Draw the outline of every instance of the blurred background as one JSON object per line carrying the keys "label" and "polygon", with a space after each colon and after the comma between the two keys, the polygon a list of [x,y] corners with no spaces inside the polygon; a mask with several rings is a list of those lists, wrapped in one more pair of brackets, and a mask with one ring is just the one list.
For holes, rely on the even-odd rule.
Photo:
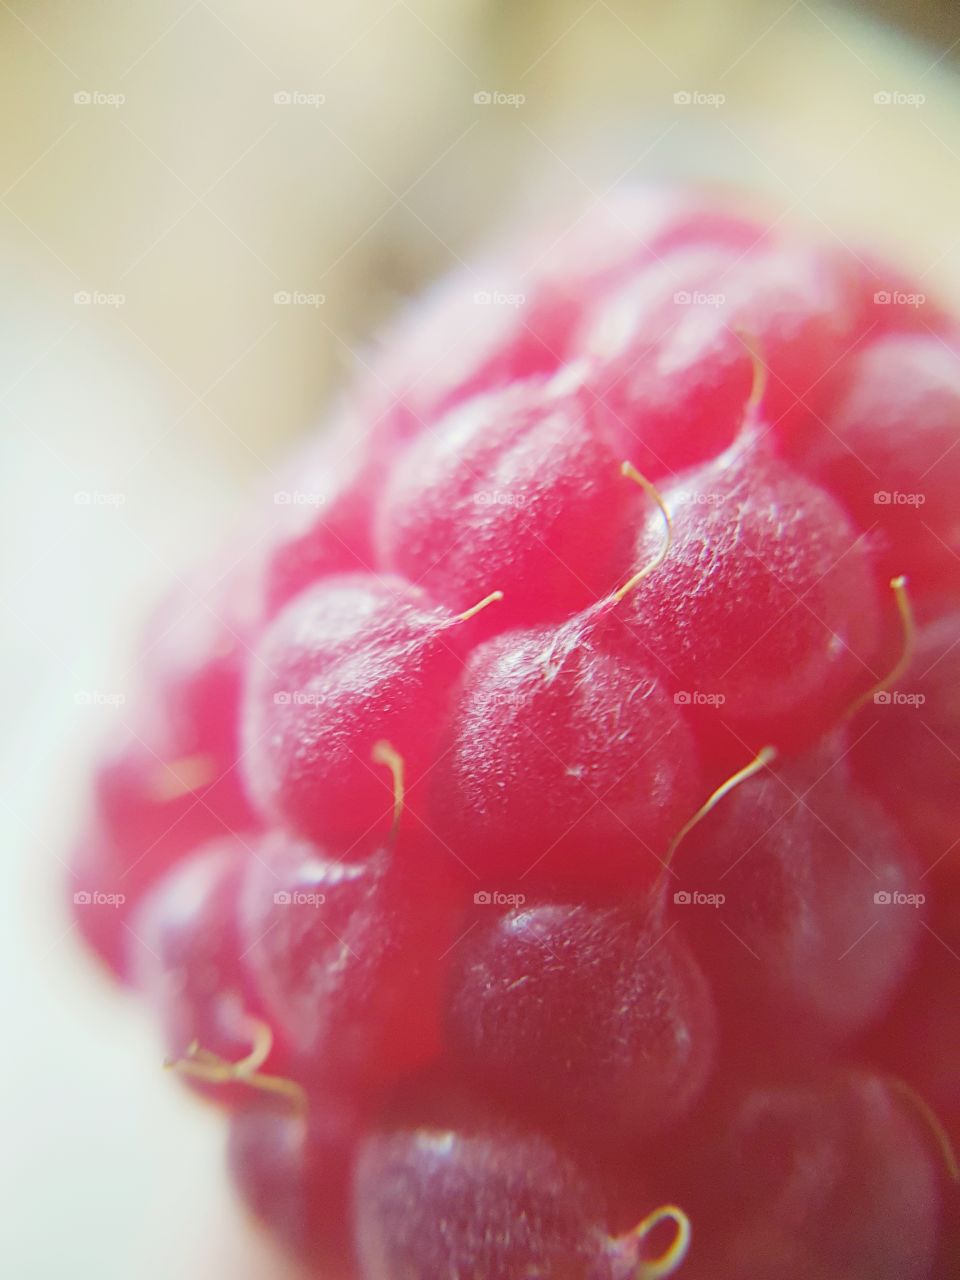
{"label": "blurred background", "polygon": [[352,5],[254,0],[0,0],[0,415],[3,788],[0,800],[0,986],[5,1012],[0,1269],[19,1280],[283,1276],[283,1265],[233,1208],[222,1181],[219,1119],[163,1079],[158,1044],[138,1011],[98,980],[61,906],[64,849],[82,807],[83,775],[92,747],[123,719],[118,693],[137,677],[130,653],[131,629],[148,604],[271,478],[288,442],[322,422],[325,403],[364,358],[378,327],[427,281],[465,260],[512,219],[582,209],[623,183],[676,176],[747,184],[840,241],[869,242],[907,263],[933,296],[960,282],[960,10],[952,0],[821,5],[803,0],[714,0],[664,5],[647,0],[353,0]]}

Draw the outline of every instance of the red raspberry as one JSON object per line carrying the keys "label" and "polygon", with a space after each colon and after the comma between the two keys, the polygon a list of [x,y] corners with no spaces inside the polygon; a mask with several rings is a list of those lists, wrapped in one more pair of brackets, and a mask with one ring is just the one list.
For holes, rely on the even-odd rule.
{"label": "red raspberry", "polygon": [[229,1169],[246,1206],[271,1230],[282,1245],[325,1279],[339,1280],[352,1274],[351,1180],[355,1149],[363,1134],[363,1113],[354,1100],[328,1090],[321,1100],[312,1101],[308,1113],[290,1105],[289,1101],[248,1094],[231,1116],[228,1149]]}
{"label": "red raspberry", "polygon": [[695,741],[682,712],[652,673],[644,650],[625,647],[603,627],[603,620],[581,615],[561,627],[507,633],[477,646],[451,699],[450,727],[431,777],[435,829],[450,848],[488,881],[512,888],[577,885],[580,891],[651,882],[663,865],[663,855],[670,838],[696,804],[701,783]]}
{"label": "red raspberry", "polygon": [[881,1016],[907,972],[922,929],[922,909],[890,910],[894,895],[920,892],[922,883],[916,859],[877,801],[855,787],[841,741],[829,743],[808,757],[750,778],[692,832],[678,860],[678,896],[683,909],[696,909],[693,894],[714,895],[720,906],[699,908],[692,942],[725,1013],[725,1025],[736,1028],[739,1043],[773,1043],[793,1057],[829,1041],[846,1040]]}
{"label": "red raspberry", "polygon": [[[579,1165],[545,1136],[516,1128],[504,1115],[470,1113],[444,1117],[443,1122],[386,1128],[365,1141],[357,1165],[354,1195],[360,1273],[369,1280],[395,1280],[399,1277],[453,1275],[488,1280],[513,1280],[540,1275],[575,1280],[630,1280],[637,1276],[658,1274],[652,1265],[659,1262],[669,1274],[671,1254],[682,1258],[687,1223],[683,1214],[671,1219],[672,1209],[654,1210],[632,1229],[614,1237],[607,1229],[602,1179]],[[662,1220],[671,1227],[663,1253],[647,1253],[648,1240]]]}
{"label": "red raspberry", "polygon": [[384,564],[425,587],[452,608],[467,608],[485,595],[492,580],[505,595],[501,609],[488,620],[499,628],[565,618],[615,588],[636,524],[639,496],[619,477],[617,455],[591,422],[589,398],[579,389],[569,393],[536,379],[467,402],[447,417],[440,432],[425,432],[411,445],[392,472],[378,519],[378,548]]}
{"label": "red raspberry", "polygon": [[379,849],[364,861],[348,862],[326,856],[320,848],[276,832],[259,846],[247,871],[240,911],[238,950],[272,1024],[290,1044],[297,1059],[296,1075],[305,1082],[358,1089],[434,1060],[440,1052],[440,1016],[441,958],[454,942],[458,905],[440,870],[420,868]]}
{"label": "red raspberry", "polygon": [[715,1013],[709,988],[687,945],[656,910],[649,919],[635,911],[546,904],[481,919],[453,954],[446,1001],[446,1037],[459,1071],[533,1113],[543,1115],[553,1129],[584,1137],[595,1146],[628,1146],[676,1122],[693,1104],[712,1071],[715,1042]]}
{"label": "red raspberry", "polygon": [[889,807],[922,856],[925,870],[937,877],[956,876],[960,860],[956,855],[957,770],[960,748],[960,617],[954,604],[920,627],[910,660],[898,679],[896,688],[879,694],[860,714],[854,726],[857,741],[854,757],[859,775]]}
{"label": "red raspberry", "polygon": [[93,820],[75,855],[75,915],[88,940],[156,1008],[176,1072],[231,1112],[230,1165],[245,1200],[312,1273],[348,1280],[650,1279],[675,1272],[721,1280],[922,1280],[947,1275],[958,1232],[951,1137],[957,1137],[955,757],[960,749],[957,582],[960,397],[955,322],[872,302],[895,274],[695,195],[637,191],[445,283],[389,335],[328,432],[296,458],[247,537],[175,594],[154,618],[144,644],[145,694],[95,778]]}
{"label": "red raspberry", "polygon": [[[876,570],[858,532],[830,494],[807,481],[750,439],[664,488],[664,500],[673,514],[673,546],[661,565],[624,604],[631,629],[688,706],[700,695],[706,706],[717,707],[728,750],[730,730],[755,750],[769,742],[792,747],[822,735],[861,689],[872,686],[879,654]],[[641,530],[639,560],[658,543],[658,526]]]}
{"label": "red raspberry", "polygon": [[835,399],[824,408],[822,420],[809,424],[790,441],[803,466],[831,487],[862,527],[877,528],[881,563],[888,573],[897,574],[909,563],[912,580],[935,586],[948,580],[956,587],[960,562],[960,517],[955,486],[959,461],[955,453],[960,402],[959,334],[952,332],[937,340],[929,333],[894,333],[878,337],[845,363]]}
{"label": "red raspberry", "polygon": [[701,1207],[702,1244],[699,1259],[692,1255],[688,1275],[692,1280],[723,1275],[724,1280],[795,1280],[834,1276],[850,1280],[916,1280],[931,1275],[937,1246],[940,1199],[940,1159],[926,1122],[908,1095],[881,1077],[847,1071],[826,1078],[763,1084],[742,1091],[697,1129],[703,1146],[699,1185],[687,1189],[687,1202]]}
{"label": "red raspberry", "polygon": [[469,640],[470,617],[449,612],[401,579],[358,576],[330,578],[302,592],[265,632],[248,683],[244,769],[251,794],[276,823],[288,823],[318,841],[335,841],[342,853],[369,836],[383,837],[390,828],[391,776],[371,760],[377,737],[369,738],[369,726],[376,723],[379,736],[402,746],[407,786],[412,790],[432,766],[443,724],[445,704]]}

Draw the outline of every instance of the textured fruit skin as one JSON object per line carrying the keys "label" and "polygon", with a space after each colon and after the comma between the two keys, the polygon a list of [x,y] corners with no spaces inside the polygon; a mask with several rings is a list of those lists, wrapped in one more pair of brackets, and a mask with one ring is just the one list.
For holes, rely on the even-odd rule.
{"label": "textured fruit skin", "polygon": [[322,1108],[315,1108],[308,1117],[291,1110],[288,1103],[252,1098],[248,1092],[231,1117],[227,1154],[229,1169],[245,1207],[268,1228],[285,1248],[329,1280],[347,1280],[354,1272],[349,1199],[353,1153],[363,1131],[362,1113],[352,1101],[328,1095]]}
{"label": "textured fruit skin", "polygon": [[585,1138],[592,1147],[636,1145],[687,1112],[711,1074],[715,1044],[714,1007],[706,980],[682,939],[666,937],[669,927],[659,914],[646,919],[618,910],[553,904],[522,908],[480,923],[456,950],[448,980],[445,1023],[448,1042],[461,1072],[532,1112],[544,1114],[551,1126]]}
{"label": "textured fruit skin", "polygon": [[[664,488],[664,499],[673,514],[674,545],[661,566],[626,603],[630,627],[672,681],[687,695],[696,690],[721,701],[722,718],[758,750],[765,742],[799,746],[820,737],[858,693],[875,682],[879,643],[876,571],[858,533],[835,500],[748,439],[743,444]],[[637,561],[642,564],[662,537],[658,520],[648,517],[640,537]]]}
{"label": "textured fruit skin", "polygon": [[322,431],[282,471],[244,528],[161,604],[143,634],[142,685],[96,771],[72,866],[73,917],[89,945],[152,1006],[183,1080],[230,1115],[228,1164],[243,1201],[312,1275],[332,1280],[627,1280],[673,1272],[697,1280],[948,1280],[960,1234],[947,1137],[958,1142],[956,757],[960,750],[960,327],[944,311],[877,304],[899,274],[712,193],[635,189],[442,281],[382,337]]}
{"label": "textured fruit skin", "polygon": [[[762,1085],[742,1092],[715,1120],[702,1163],[713,1175],[710,1184],[701,1187],[704,1248],[699,1264],[690,1263],[692,1279],[719,1274],[730,1280],[744,1280],[757,1274],[757,1259],[767,1280],[816,1280],[829,1274],[856,1280],[914,1280],[931,1274],[937,1243],[940,1197],[936,1152],[921,1122],[882,1077],[848,1070],[830,1078]],[[698,1192],[690,1189],[690,1203],[696,1203]]]}
{"label": "textured fruit skin", "polygon": [[159,883],[133,916],[128,951],[137,987],[158,1012],[170,1060],[182,1059],[193,1042],[202,1040],[207,1049],[230,1061],[243,1056],[249,1047],[249,1030],[244,1027],[244,1017],[259,1011],[251,983],[245,973],[237,971],[236,958],[242,947],[238,932],[238,897],[250,846],[229,836],[207,844],[177,864]]}
{"label": "textured fruit skin", "polygon": [[853,764],[861,779],[886,801],[933,876],[956,876],[957,858],[951,855],[956,837],[956,782],[960,735],[960,613],[953,608],[921,625],[910,664],[898,684],[898,692],[908,700],[898,701],[891,699],[864,709],[854,727],[858,739]]}
{"label": "textured fruit skin", "polygon": [[372,764],[372,751],[378,739],[388,739],[403,755],[408,781],[415,785],[431,763],[443,711],[443,695],[457,668],[463,628],[452,626],[455,617],[400,580],[367,577],[335,577],[304,592],[277,617],[261,641],[247,699],[245,775],[254,796],[276,822],[285,822],[318,841],[333,841],[339,851],[348,851],[372,834],[384,836],[389,830],[393,796],[390,774]]}
{"label": "textured fruit skin", "polygon": [[505,633],[475,648],[456,691],[449,734],[431,780],[436,832],[473,867],[506,889],[575,884],[583,893],[604,886],[649,884],[661,869],[668,840],[697,803],[700,777],[695,744],[683,714],[654,675],[644,654],[624,650],[589,613],[559,628]]}
{"label": "textured fruit skin", "polygon": [[603,1199],[574,1160],[542,1136],[505,1125],[502,1118],[473,1118],[449,1126],[388,1129],[369,1138],[362,1147],[355,1172],[354,1202],[361,1273],[370,1280],[429,1280],[454,1266],[463,1280],[517,1280],[523,1276],[562,1276],[566,1280],[626,1280],[631,1273],[629,1260],[600,1226]]}
{"label": "textured fruit skin", "polygon": [[590,420],[590,397],[583,391],[565,394],[535,381],[470,401],[447,417],[436,432],[425,432],[407,450],[390,477],[378,519],[378,546],[384,565],[420,584],[453,609],[466,609],[487,594],[491,580],[504,592],[504,602],[489,620],[499,628],[566,618],[614,589],[631,540],[641,499],[618,475],[619,457]]}
{"label": "textured fruit skin", "polygon": [[353,1090],[430,1062],[440,1051],[439,1013],[440,957],[454,939],[455,903],[440,874],[415,874],[381,849],[359,863],[334,859],[312,844],[274,834],[260,846],[246,876],[239,908],[239,942],[246,969],[277,1030],[288,1040],[297,1059],[297,1077]]}
{"label": "textured fruit skin", "polygon": [[804,759],[749,779],[691,833],[679,870],[680,891],[724,894],[723,910],[704,910],[691,942],[725,1012],[725,1022],[745,1045],[772,1038],[791,1055],[818,1042],[848,1040],[884,1013],[912,959],[922,933],[923,907],[894,912],[875,896],[915,893],[921,883],[918,861],[879,803],[856,787],[845,759],[845,740],[840,737]]}
{"label": "textured fruit skin", "polygon": [[960,375],[955,350],[924,333],[884,335],[853,358],[836,397],[820,424],[813,424],[813,435],[791,443],[804,467],[839,494],[853,515],[864,527],[879,523],[882,563],[892,575],[909,562],[914,578],[934,587],[948,579],[956,585],[960,551],[960,520],[953,483],[956,473],[947,456],[956,446],[956,425],[960,409]]}

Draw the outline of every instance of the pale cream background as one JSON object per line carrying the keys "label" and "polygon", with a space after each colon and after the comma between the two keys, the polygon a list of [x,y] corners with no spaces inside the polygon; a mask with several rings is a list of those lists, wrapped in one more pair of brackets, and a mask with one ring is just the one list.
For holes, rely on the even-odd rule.
{"label": "pale cream background", "polygon": [[[253,491],[267,485],[282,445],[317,419],[324,398],[357,364],[372,327],[421,281],[470,255],[470,244],[512,214],[592,201],[622,179],[681,174],[747,181],[846,242],[858,228],[911,262],[929,289],[949,292],[960,274],[958,96],[945,48],[920,48],[803,0],[737,4],[489,3],[482,0],[356,0],[350,5],[212,0],[106,0],[88,4],[0,2],[0,474],[3,478],[0,608],[4,611],[0,933],[5,1075],[0,1122],[0,1269],[19,1280],[282,1276],[266,1242],[246,1233],[220,1179],[220,1124],[161,1077],[158,1047],[141,1014],[97,981],[57,908],[59,857],[80,809],[85,757],[123,709],[76,705],[77,692],[119,690],[128,674],[130,622]],[[675,107],[673,93],[685,89],[726,95],[722,108]],[[274,306],[278,289],[326,294],[318,308]],[[922,108],[875,106],[880,89],[926,95]],[[475,105],[480,89],[526,95],[520,108]],[[76,306],[75,292],[124,293],[123,307]],[[326,95],[322,107],[274,104],[276,91]],[[77,491],[123,494],[123,506],[78,506]],[[74,103],[82,91],[126,95],[122,107]]]}

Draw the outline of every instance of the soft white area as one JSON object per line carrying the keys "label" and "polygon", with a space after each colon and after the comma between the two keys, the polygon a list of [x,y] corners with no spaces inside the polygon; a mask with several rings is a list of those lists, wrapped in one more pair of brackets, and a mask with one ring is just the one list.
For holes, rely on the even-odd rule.
{"label": "soft white area", "polygon": [[[2,585],[4,624],[0,695],[4,713],[0,747],[0,990],[4,1087],[0,1094],[0,1272],[18,1280],[115,1280],[284,1275],[284,1265],[242,1219],[222,1174],[224,1127],[218,1113],[191,1100],[161,1070],[162,1050],[144,1013],[107,984],[81,949],[62,904],[68,890],[62,859],[82,806],[84,776],[92,747],[114,727],[124,708],[106,700],[128,683],[133,622],[156,592],[227,517],[231,496],[221,465],[202,434],[160,443],[175,415],[163,385],[117,331],[88,311],[78,317],[21,263],[6,263],[30,306],[0,319],[0,391],[8,391],[0,463],[4,483]],[[123,494],[123,505],[77,504],[75,493]],[[137,461],[153,445],[148,465]]]}

